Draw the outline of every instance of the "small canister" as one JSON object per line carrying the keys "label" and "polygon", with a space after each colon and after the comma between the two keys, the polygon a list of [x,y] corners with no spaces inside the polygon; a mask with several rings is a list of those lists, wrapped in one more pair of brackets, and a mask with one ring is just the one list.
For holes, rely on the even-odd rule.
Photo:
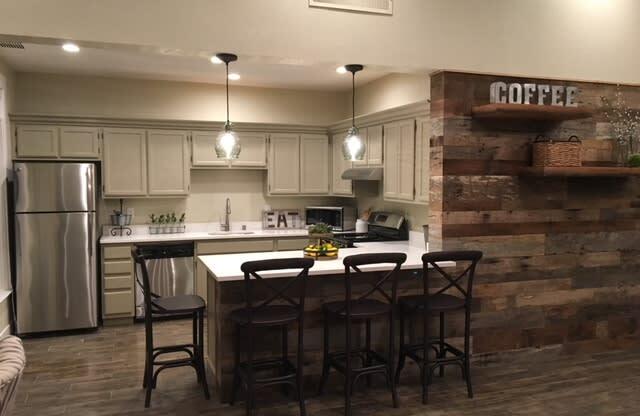
{"label": "small canister", "polygon": [[355,228],[356,226],[356,233],[367,233],[368,231],[368,222],[364,220],[360,219],[358,219],[357,218]]}

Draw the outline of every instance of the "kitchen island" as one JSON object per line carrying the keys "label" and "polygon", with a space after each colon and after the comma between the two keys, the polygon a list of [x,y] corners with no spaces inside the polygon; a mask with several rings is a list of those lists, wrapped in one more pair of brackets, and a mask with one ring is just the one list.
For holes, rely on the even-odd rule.
{"label": "kitchen island", "polygon": [[[243,253],[199,256],[198,260],[207,270],[207,292],[208,315],[207,348],[208,364],[214,377],[210,382],[221,401],[228,401],[230,396],[233,364],[233,323],[228,319],[230,311],[244,306],[243,275],[240,268],[242,263],[249,261],[303,256],[301,250],[273,252]],[[346,256],[365,253],[388,252],[401,252],[407,254],[407,261],[402,265],[398,294],[403,295],[420,291],[422,286],[420,281],[422,265],[421,257],[426,251],[424,246],[402,242],[383,242],[359,243],[357,247],[340,249],[338,259],[317,261],[310,270],[307,285],[305,308],[305,378],[316,377],[320,374],[322,339],[322,320],[321,305],[326,302],[344,299],[343,260]],[[256,359],[263,355],[277,356],[280,352],[280,335],[278,329],[269,332],[259,333],[260,342],[254,344]],[[380,270],[389,270],[389,265],[362,267],[367,273],[353,281],[352,289],[354,297],[365,292],[380,274]],[[298,270],[287,270],[261,273],[264,278],[274,279],[273,285],[280,286],[278,281],[297,275]],[[373,323],[372,341],[374,345],[385,345],[386,336],[385,323]],[[289,351],[294,351],[297,328],[290,328]],[[342,330],[334,324],[332,331],[336,329],[336,334],[332,336],[332,342],[341,342]],[[455,263],[441,263],[441,267],[454,267]]]}

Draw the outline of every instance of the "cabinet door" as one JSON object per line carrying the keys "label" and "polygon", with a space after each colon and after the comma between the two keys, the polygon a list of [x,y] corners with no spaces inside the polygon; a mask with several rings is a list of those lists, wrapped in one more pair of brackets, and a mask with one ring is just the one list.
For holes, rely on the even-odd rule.
{"label": "cabinet door", "polygon": [[300,192],[300,139],[298,135],[292,134],[273,134],[270,139],[269,162],[268,173],[269,193],[274,194],[296,194]]}
{"label": "cabinet door", "polygon": [[[364,167],[368,165],[369,150],[368,141],[368,133],[367,128],[362,128],[358,130],[360,131],[360,136],[362,140],[365,145],[365,152],[362,160],[355,160],[351,162],[353,167]],[[349,132],[344,132],[339,135],[338,140],[341,147],[344,140],[348,133]]]}
{"label": "cabinet door", "polygon": [[96,159],[100,157],[99,138],[99,129],[95,127],[78,127],[72,126],[70,127],[60,127],[60,156],[63,158],[91,158]]}
{"label": "cabinet door", "polygon": [[267,161],[267,135],[263,133],[240,133],[239,135],[241,150],[238,159],[231,161],[231,167],[243,167],[262,168],[266,167]]}
{"label": "cabinet door", "polygon": [[138,129],[111,128],[104,129],[103,140],[104,154],[103,167],[104,197],[142,196],[147,194],[147,172],[146,149],[146,131]]}
{"label": "cabinet door", "polygon": [[384,152],[385,156],[383,174],[383,195],[385,199],[398,199],[399,167],[400,143],[400,126],[396,123],[392,123],[384,126]]}
{"label": "cabinet door", "polygon": [[415,192],[416,190],[415,200],[419,202],[428,202],[429,198],[430,164],[430,149],[431,127],[430,118],[426,117],[417,119],[415,155]]}
{"label": "cabinet door", "polygon": [[21,158],[57,158],[59,149],[58,144],[59,134],[58,127],[47,125],[22,125],[17,127],[16,146],[16,157]]}
{"label": "cabinet door", "polygon": [[382,166],[383,162],[383,125],[367,127],[367,162],[369,166]]}
{"label": "cabinet door", "polygon": [[337,195],[353,196],[353,188],[351,180],[345,180],[341,177],[344,171],[352,167],[352,162],[345,160],[342,151],[342,142],[343,134],[337,134],[332,137],[332,194]]}
{"label": "cabinet door", "polygon": [[314,135],[306,134],[301,136],[300,143],[300,161],[301,193],[310,194],[327,194],[329,191],[329,145],[328,136],[324,135]]}
{"label": "cabinet door", "polygon": [[195,131],[191,133],[192,141],[192,166],[197,167],[224,167],[229,166],[229,162],[224,159],[218,158],[215,152],[215,140],[218,134],[217,132],[212,133],[210,132],[199,132]]}
{"label": "cabinet door", "polygon": [[400,145],[399,160],[398,189],[397,198],[403,200],[413,200],[414,196],[415,154],[415,120],[410,120],[399,122]]}
{"label": "cabinet door", "polygon": [[181,131],[157,130],[150,130],[148,133],[147,143],[148,163],[148,191],[149,195],[185,195],[189,193],[190,181],[188,136],[187,132]]}

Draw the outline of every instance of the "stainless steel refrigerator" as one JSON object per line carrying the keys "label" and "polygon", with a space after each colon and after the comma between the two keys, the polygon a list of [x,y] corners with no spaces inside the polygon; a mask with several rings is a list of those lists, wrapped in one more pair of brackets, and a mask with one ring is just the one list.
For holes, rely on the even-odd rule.
{"label": "stainless steel refrigerator", "polygon": [[94,164],[84,163],[15,162],[14,167],[14,199],[15,255],[16,273],[15,277],[17,332],[21,334],[97,327],[98,319],[96,253],[96,177]]}

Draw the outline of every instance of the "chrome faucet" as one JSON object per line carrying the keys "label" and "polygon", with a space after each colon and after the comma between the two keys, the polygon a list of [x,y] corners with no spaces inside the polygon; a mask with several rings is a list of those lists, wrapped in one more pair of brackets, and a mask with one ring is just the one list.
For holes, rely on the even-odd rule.
{"label": "chrome faucet", "polygon": [[225,216],[224,223],[221,223],[220,226],[221,231],[230,231],[230,223],[231,207],[230,198],[226,198]]}

